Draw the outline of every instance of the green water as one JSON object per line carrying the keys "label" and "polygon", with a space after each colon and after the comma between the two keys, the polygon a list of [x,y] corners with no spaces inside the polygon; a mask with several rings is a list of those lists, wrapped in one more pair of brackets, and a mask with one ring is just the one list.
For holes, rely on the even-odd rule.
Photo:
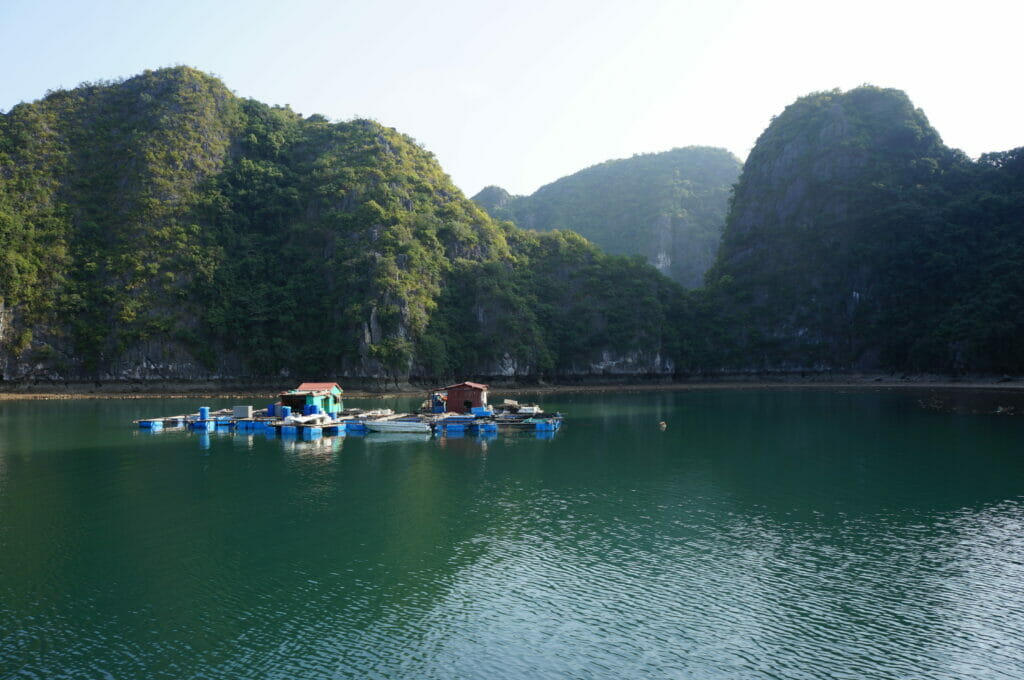
{"label": "green water", "polygon": [[1024,418],[930,413],[910,394],[755,391],[698,391],[630,394],[544,396],[545,406],[568,413],[567,425],[551,440],[523,434],[491,439],[408,440],[374,435],[308,443],[241,435],[142,434],[127,423],[133,418],[190,411],[202,402],[182,400],[0,402],[0,678],[1024,678]]}

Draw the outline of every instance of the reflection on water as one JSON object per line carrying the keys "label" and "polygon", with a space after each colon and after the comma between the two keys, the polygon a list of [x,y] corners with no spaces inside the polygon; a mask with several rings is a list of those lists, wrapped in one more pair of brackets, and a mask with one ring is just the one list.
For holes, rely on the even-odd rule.
{"label": "reflection on water", "polygon": [[379,444],[405,444],[429,442],[433,435],[422,433],[377,433],[371,432],[364,437],[364,441],[368,444],[378,445]]}
{"label": "reflection on water", "polygon": [[1018,455],[1024,420],[927,412],[912,399],[892,395],[753,392],[561,395],[544,400],[570,417],[553,440],[526,433],[457,437],[358,436],[305,439],[171,430],[148,436],[123,425],[137,416],[188,409],[179,402],[0,403],[0,677],[382,677],[1024,678],[1024,457]]}

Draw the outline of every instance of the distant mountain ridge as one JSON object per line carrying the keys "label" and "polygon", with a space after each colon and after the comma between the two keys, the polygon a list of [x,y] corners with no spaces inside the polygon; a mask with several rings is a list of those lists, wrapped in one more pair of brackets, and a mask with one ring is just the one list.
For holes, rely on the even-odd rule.
{"label": "distant mountain ridge", "polygon": [[730,152],[718,148],[691,146],[658,153],[636,155],[631,158],[608,161],[580,171],[540,188],[531,196],[513,196],[499,187],[487,187],[472,198],[496,219],[511,220],[521,227],[535,230],[569,229],[582,235],[609,253],[642,256],[662,272],[688,288],[700,287],[705,272],[713,262],[725,220],[731,188],[739,175],[741,164]]}

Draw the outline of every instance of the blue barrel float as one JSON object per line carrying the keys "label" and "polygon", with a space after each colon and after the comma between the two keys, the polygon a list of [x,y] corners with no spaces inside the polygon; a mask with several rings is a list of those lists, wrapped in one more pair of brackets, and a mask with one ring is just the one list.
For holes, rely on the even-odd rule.
{"label": "blue barrel float", "polygon": [[285,419],[291,416],[291,407],[287,406],[281,406],[280,411],[280,418]]}
{"label": "blue barrel float", "polygon": [[215,423],[210,418],[210,407],[199,407],[199,418],[191,423],[191,429],[195,430],[212,431],[215,427]]}

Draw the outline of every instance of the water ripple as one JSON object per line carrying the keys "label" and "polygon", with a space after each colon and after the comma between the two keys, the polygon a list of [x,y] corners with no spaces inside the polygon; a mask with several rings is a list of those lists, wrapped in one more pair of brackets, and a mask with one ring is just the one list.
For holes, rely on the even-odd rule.
{"label": "water ripple", "polygon": [[[360,440],[304,442],[214,436],[203,450],[187,434],[152,437],[87,433],[74,446],[23,430],[0,448],[0,678],[553,678],[1018,679],[1024,676],[1024,476],[1014,445],[1020,432],[931,414],[921,418],[922,453],[908,453],[913,430],[902,413],[886,436],[861,422],[870,403],[843,416],[844,397],[825,398],[818,419],[789,417],[777,401],[756,395],[724,400],[720,411],[661,393],[619,415],[606,395],[591,414],[579,403],[574,421],[552,441],[500,437],[484,446],[475,441],[394,443]],[[674,420],[666,435],[649,426],[654,417]]]}

